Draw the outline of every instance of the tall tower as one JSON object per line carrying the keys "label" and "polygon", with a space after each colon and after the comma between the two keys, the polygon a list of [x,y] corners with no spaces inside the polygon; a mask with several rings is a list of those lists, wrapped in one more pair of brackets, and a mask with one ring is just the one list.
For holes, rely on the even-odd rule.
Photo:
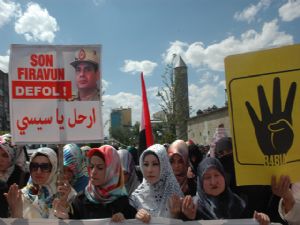
{"label": "tall tower", "polygon": [[177,56],[175,60],[174,67],[174,80],[175,104],[176,128],[176,137],[179,139],[187,140],[187,121],[189,117],[189,111],[188,86],[187,67],[181,56]]}

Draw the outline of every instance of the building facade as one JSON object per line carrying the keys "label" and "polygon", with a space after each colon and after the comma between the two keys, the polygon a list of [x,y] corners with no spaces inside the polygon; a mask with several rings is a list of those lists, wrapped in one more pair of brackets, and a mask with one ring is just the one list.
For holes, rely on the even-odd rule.
{"label": "building facade", "polygon": [[122,108],[122,107],[120,108],[112,109],[110,116],[111,126],[112,129],[120,127],[130,127],[132,126],[131,113],[132,115],[131,108]]}
{"label": "building facade", "polygon": [[188,139],[192,139],[195,143],[200,144],[206,145],[210,144],[212,140],[217,127],[221,124],[223,124],[226,132],[228,136],[232,136],[230,133],[230,121],[228,113],[228,107],[226,106],[209,112],[205,112],[194,117],[191,117],[188,121]]}
{"label": "building facade", "polygon": [[8,78],[8,74],[3,72],[0,69],[0,130],[3,131],[9,131],[10,129],[10,124],[9,105],[9,97]]}

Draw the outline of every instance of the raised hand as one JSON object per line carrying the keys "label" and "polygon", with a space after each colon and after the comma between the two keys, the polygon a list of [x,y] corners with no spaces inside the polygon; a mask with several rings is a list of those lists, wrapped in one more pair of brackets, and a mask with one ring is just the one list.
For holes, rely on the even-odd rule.
{"label": "raised hand", "polygon": [[288,152],[293,143],[294,135],[292,125],[292,112],[296,90],[296,82],[293,82],[290,86],[284,109],[282,112],[281,105],[281,101],[280,80],[277,76],[273,82],[273,112],[271,112],[262,85],[259,85],[257,89],[258,93],[259,102],[261,111],[261,120],[259,120],[257,114],[250,103],[247,101],[245,102],[250,117],[254,126],[255,130],[256,137],[261,150],[265,155],[276,155],[283,154]]}
{"label": "raised hand", "polygon": [[183,213],[188,219],[193,220],[196,218],[197,208],[197,204],[196,206],[193,202],[192,196],[188,195],[184,197],[182,204],[182,211]]}
{"label": "raised hand", "polygon": [[71,187],[68,181],[66,180],[60,180],[62,181],[58,181],[57,192],[59,193],[59,197],[61,201],[65,201],[67,205],[67,203],[68,197],[71,191]]}
{"label": "raised hand", "polygon": [[16,218],[22,218],[23,216],[23,206],[22,193],[20,189],[19,191],[18,185],[14,183],[10,187],[8,193],[4,193],[5,196],[7,200],[11,213],[11,217]]}
{"label": "raised hand", "polygon": [[191,179],[195,177],[195,175],[192,170],[191,166],[188,167],[187,176],[190,180]]}
{"label": "raised hand", "polygon": [[283,206],[284,210],[286,213],[290,211],[293,207],[295,203],[295,201],[294,197],[290,188],[291,182],[290,177],[288,176],[282,176],[284,175],[280,176],[278,183],[275,176],[272,176],[271,181],[272,193],[282,198],[283,200]]}
{"label": "raised hand", "polygon": [[171,215],[175,218],[178,217],[178,216],[181,212],[182,199],[178,196],[174,194],[169,198],[169,207]]}

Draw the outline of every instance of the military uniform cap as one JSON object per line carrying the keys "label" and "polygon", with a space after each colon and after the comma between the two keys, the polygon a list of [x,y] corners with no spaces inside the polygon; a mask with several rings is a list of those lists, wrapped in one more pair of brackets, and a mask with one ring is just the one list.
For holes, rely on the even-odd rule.
{"label": "military uniform cap", "polygon": [[88,62],[93,64],[97,66],[98,66],[99,62],[99,57],[97,51],[96,51],[92,49],[86,48],[82,48],[75,52],[75,59],[74,61],[70,63],[73,67],[76,67],[79,63],[84,62]]}

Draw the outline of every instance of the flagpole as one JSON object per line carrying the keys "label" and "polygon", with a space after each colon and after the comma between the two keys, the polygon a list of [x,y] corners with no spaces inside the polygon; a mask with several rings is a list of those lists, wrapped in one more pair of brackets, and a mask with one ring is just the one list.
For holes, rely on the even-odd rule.
{"label": "flagpole", "polygon": [[141,77],[142,95],[142,109],[141,120],[140,129],[139,148],[139,155],[148,147],[152,145],[153,145],[154,141],[153,140],[152,129],[151,125],[149,108],[148,103],[146,89],[144,80],[143,73],[141,73]]}

